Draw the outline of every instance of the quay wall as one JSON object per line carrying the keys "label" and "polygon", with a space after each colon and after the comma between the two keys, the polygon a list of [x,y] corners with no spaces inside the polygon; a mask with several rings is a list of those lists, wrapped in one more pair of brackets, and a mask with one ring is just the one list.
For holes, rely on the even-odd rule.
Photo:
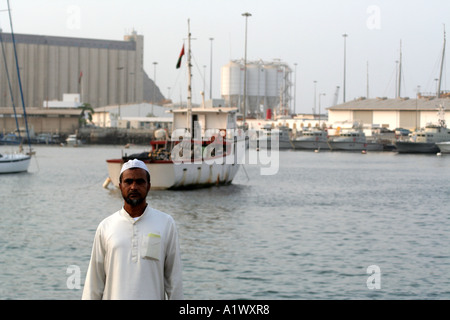
{"label": "quay wall", "polygon": [[149,145],[154,136],[154,130],[148,129],[140,129],[108,128],[80,128],[77,134],[77,138],[87,144],[96,144],[119,145],[133,144],[142,145]]}

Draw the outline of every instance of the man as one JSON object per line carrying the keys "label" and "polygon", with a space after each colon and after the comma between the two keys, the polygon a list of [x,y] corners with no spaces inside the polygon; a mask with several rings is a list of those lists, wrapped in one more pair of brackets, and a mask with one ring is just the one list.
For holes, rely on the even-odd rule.
{"label": "man", "polygon": [[87,273],[82,299],[183,299],[180,254],[176,226],[172,217],[148,206],[146,198],[151,186],[150,179],[150,174],[144,162],[134,159],[125,163],[120,171],[119,185],[124,201],[123,208],[105,219],[98,226],[94,240],[91,259]]}

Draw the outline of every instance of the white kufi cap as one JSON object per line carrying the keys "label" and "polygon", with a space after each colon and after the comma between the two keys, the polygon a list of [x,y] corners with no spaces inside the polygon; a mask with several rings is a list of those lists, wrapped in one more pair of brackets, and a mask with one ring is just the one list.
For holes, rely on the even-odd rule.
{"label": "white kufi cap", "polygon": [[143,161],[136,159],[132,159],[134,160],[129,160],[128,162],[124,163],[121,169],[120,174],[120,175],[126,170],[133,168],[138,168],[142,169],[146,171],[150,174],[150,173],[147,167]]}

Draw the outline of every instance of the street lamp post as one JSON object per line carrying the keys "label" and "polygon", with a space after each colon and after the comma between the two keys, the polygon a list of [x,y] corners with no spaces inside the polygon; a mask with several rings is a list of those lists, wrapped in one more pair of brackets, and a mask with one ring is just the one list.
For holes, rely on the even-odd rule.
{"label": "street lamp post", "polygon": [[297,63],[294,63],[295,69],[294,75],[295,79],[294,80],[294,114],[296,114],[296,93],[297,89],[296,91],[297,81]]}
{"label": "street lamp post", "polygon": [[247,83],[247,79],[246,75],[247,69],[247,31],[248,21],[248,17],[252,16],[250,13],[246,12],[241,15],[245,17],[246,24],[245,22],[245,46],[244,65],[244,87],[243,116],[243,124],[245,127],[246,115],[246,99]]}
{"label": "street lamp post", "polygon": [[152,106],[151,110],[152,116],[154,116],[153,112],[154,112],[153,108],[155,103],[156,95],[156,65],[159,63],[157,62],[153,62],[154,68],[154,76],[153,83],[154,81],[153,91],[152,102]]}
{"label": "street lamp post", "polygon": [[319,127],[320,129],[321,114],[321,96],[325,96],[327,94],[323,93],[320,93],[319,96]]}
{"label": "street lamp post", "polygon": [[344,42],[344,70],[343,87],[343,101],[345,104],[346,100],[346,39],[348,36],[347,34],[343,34]]}
{"label": "street lamp post", "polygon": [[314,103],[313,114],[315,118],[316,112],[316,103],[317,91],[316,93],[317,85],[317,81],[315,80],[313,81],[314,85]]}
{"label": "street lamp post", "polygon": [[211,46],[210,63],[210,91],[209,95],[210,97],[210,101],[212,98],[212,71],[213,55],[213,42],[214,38],[209,38],[209,39],[211,42]]}
{"label": "street lamp post", "polygon": [[203,92],[205,95],[206,85],[206,65],[203,65]]}

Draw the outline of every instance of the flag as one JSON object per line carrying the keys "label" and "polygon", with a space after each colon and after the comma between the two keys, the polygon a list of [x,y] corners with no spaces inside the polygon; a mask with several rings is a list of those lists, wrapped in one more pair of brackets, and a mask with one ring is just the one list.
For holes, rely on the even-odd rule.
{"label": "flag", "polygon": [[180,68],[181,65],[181,61],[184,54],[185,54],[184,49],[184,43],[181,51],[176,65],[176,69]]}
{"label": "flag", "polygon": [[80,85],[81,81],[83,75],[82,71],[80,71],[79,79],[79,83]]}

